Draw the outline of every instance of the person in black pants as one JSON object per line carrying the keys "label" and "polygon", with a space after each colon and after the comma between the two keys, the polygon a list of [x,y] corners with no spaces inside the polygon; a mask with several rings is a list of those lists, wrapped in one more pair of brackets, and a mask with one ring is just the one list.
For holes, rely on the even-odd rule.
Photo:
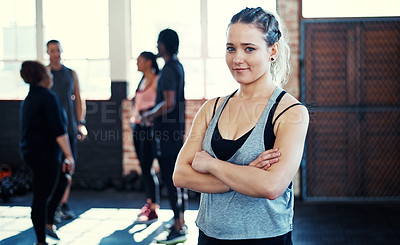
{"label": "person in black pants", "polygon": [[144,184],[147,201],[145,205],[143,206],[136,222],[139,223],[149,224],[157,220],[158,220],[159,198],[159,190],[158,179],[155,173],[152,172],[152,167],[155,156],[155,145],[153,128],[151,124],[142,123],[141,119],[143,113],[153,108],[155,104],[156,91],[159,69],[156,55],[146,51],[141,53],[137,59],[137,63],[138,71],[142,72],[143,75],[137,87],[133,101],[134,105],[133,116],[134,121],[133,130],[133,139],[136,152],[142,171],[141,177]]}
{"label": "person in black pants", "polygon": [[[24,61],[21,66],[20,74],[24,81],[30,85],[30,89],[28,95],[22,103],[20,112],[21,120],[21,133],[20,148],[21,154],[25,162],[33,171],[34,176],[33,185],[33,197],[31,215],[32,221],[37,238],[37,244],[46,244],[45,237],[46,234],[58,239],[58,237],[54,230],[54,213],[64,193],[68,181],[61,181],[60,175],[68,173],[73,174],[75,163],[71,151],[67,133],[67,121],[65,113],[56,95],[50,89],[53,83],[51,74],[46,69],[44,65],[36,61]],[[61,149],[66,157],[64,163],[61,162]]]}
{"label": "person in black pants", "polygon": [[[49,56],[50,63],[47,67],[53,76],[53,85],[51,89],[57,96],[64,110],[65,110],[68,121],[67,126],[67,130],[70,144],[73,156],[76,162],[78,155],[78,141],[83,141],[87,135],[86,123],[85,119],[86,111],[86,105],[84,100],[81,96],[80,91],[78,76],[76,72],[62,64],[61,60],[62,48],[60,42],[57,40],[51,40],[47,42],[47,53]],[[68,202],[70,194],[72,182],[72,175],[66,175],[61,178],[67,178],[68,183],[64,193],[64,195],[56,211],[55,220],[56,223],[60,223],[64,219],[68,220],[75,218],[75,214],[71,208]]]}
{"label": "person in black pants", "polygon": [[185,129],[185,102],[184,89],[185,83],[183,66],[179,61],[177,57],[179,45],[179,38],[176,32],[170,29],[164,29],[159,34],[157,43],[158,49],[158,56],[164,58],[165,64],[160,73],[157,85],[156,104],[152,110],[143,114],[144,121],[148,120],[153,122],[156,145],[156,155],[160,166],[161,174],[161,178],[168,190],[170,204],[174,213],[174,224],[171,228],[169,234],[165,240],[158,240],[159,243],[171,244],[185,241],[186,237],[184,227],[184,207],[187,200],[187,194],[181,192],[187,192],[187,189],[178,189],[173,185],[172,177],[177,156],[183,144]]}

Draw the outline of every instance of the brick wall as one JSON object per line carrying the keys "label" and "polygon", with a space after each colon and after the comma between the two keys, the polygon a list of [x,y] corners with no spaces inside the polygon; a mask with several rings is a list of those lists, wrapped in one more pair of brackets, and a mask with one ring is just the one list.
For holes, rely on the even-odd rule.
{"label": "brick wall", "polygon": [[278,12],[281,17],[285,22],[286,27],[288,31],[288,36],[290,45],[291,53],[291,74],[288,82],[284,89],[294,96],[299,99],[300,97],[300,66],[299,59],[300,51],[299,47],[300,43],[300,32],[301,0],[277,0],[277,6]]}
{"label": "brick wall", "polygon": [[123,111],[122,119],[123,141],[123,174],[126,175],[133,171],[141,173],[139,162],[137,158],[133,142],[132,130],[131,125],[130,119],[132,115],[133,108],[131,100],[125,99],[122,103],[122,113]]}

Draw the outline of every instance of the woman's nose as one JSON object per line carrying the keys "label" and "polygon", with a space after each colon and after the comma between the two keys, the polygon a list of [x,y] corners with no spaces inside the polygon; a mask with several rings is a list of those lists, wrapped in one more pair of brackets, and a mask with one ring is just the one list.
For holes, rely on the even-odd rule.
{"label": "woman's nose", "polygon": [[242,52],[239,51],[235,53],[233,58],[233,62],[236,64],[240,64],[244,62],[244,57]]}

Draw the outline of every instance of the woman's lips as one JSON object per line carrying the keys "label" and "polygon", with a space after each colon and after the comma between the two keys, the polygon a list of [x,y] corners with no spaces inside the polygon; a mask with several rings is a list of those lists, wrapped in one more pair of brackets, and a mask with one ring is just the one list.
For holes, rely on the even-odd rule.
{"label": "woman's lips", "polygon": [[248,68],[234,68],[233,70],[236,72],[243,72],[248,70]]}

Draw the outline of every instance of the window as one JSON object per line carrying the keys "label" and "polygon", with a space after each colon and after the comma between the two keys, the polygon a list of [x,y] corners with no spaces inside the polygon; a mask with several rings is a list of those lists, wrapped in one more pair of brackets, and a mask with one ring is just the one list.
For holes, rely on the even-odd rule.
{"label": "window", "polygon": [[329,1],[311,0],[302,0],[302,13],[303,17],[308,18],[324,18],[347,17],[365,17],[398,16],[400,13],[400,0],[354,0],[350,1],[346,0],[333,0]]}
{"label": "window", "polygon": [[5,99],[10,99],[23,98],[27,93],[29,86],[23,82],[19,75],[20,65],[23,60],[36,58],[36,29],[35,0],[15,0],[13,1],[1,1],[0,4],[0,79],[0,98]]}
{"label": "window", "polygon": [[[62,55],[63,63],[77,72],[80,83],[80,87],[83,98],[106,99],[110,97],[110,72],[109,51],[108,0],[87,0],[83,1],[75,0],[64,1],[60,0],[13,0],[13,1],[0,1],[0,99],[22,99],[26,96],[29,86],[23,82],[19,75],[20,64],[25,60],[34,60],[44,58],[44,64],[49,64],[45,46],[48,40],[53,39],[59,40],[64,51]],[[37,26],[36,18],[43,19],[43,26]],[[36,3],[43,6],[42,10],[36,10]],[[43,33],[43,37],[37,37],[38,33]],[[43,43],[37,44],[37,40],[43,40]],[[96,11],[93,11],[95,5]]]}
{"label": "window", "polygon": [[[185,94],[187,99],[191,99],[210,98],[219,95],[224,92],[228,93],[238,88],[225,64],[225,58],[226,30],[230,20],[233,15],[245,7],[262,7],[267,10],[275,12],[276,8],[276,1],[254,0],[249,1],[235,0],[221,0],[217,1],[197,0],[188,1],[186,0],[172,0],[168,1],[156,0],[145,1],[137,0],[131,0],[132,42],[132,59],[130,67],[131,72],[129,95],[133,96],[136,87],[142,75],[141,73],[137,71],[136,60],[137,56],[143,51],[149,51],[157,53],[156,43],[159,32],[166,28],[174,29],[178,33],[180,40],[179,52],[178,56],[184,67],[186,84],[185,89]],[[203,27],[201,23],[208,23]],[[204,6],[208,6],[206,10]]]}
{"label": "window", "polygon": [[[62,55],[63,63],[70,68],[76,71],[80,82],[80,89],[83,98],[108,99],[111,94],[110,88],[111,84],[110,77],[109,46],[108,5],[108,0],[84,0],[86,1],[74,0],[65,1],[59,0],[43,0],[44,46],[50,39],[56,39],[60,41],[63,51]],[[48,61],[48,56],[44,48],[44,56]]]}
{"label": "window", "polygon": [[[133,59],[130,66],[132,77],[130,81],[133,86],[130,86],[129,91],[132,97],[142,74],[137,72],[136,59],[142,51],[150,51],[157,54],[157,38],[160,31],[167,28],[171,28],[178,33],[180,41],[178,56],[185,69],[186,93],[186,98],[201,98],[204,90],[203,81],[203,66],[200,59],[201,51],[201,46],[200,5],[200,0],[194,0],[190,1],[184,0],[172,0],[168,1],[156,0],[143,1],[139,0],[133,0],[131,3],[132,39],[132,55]],[[160,69],[164,63],[160,58]],[[201,93],[192,93],[192,91],[198,91]]]}

